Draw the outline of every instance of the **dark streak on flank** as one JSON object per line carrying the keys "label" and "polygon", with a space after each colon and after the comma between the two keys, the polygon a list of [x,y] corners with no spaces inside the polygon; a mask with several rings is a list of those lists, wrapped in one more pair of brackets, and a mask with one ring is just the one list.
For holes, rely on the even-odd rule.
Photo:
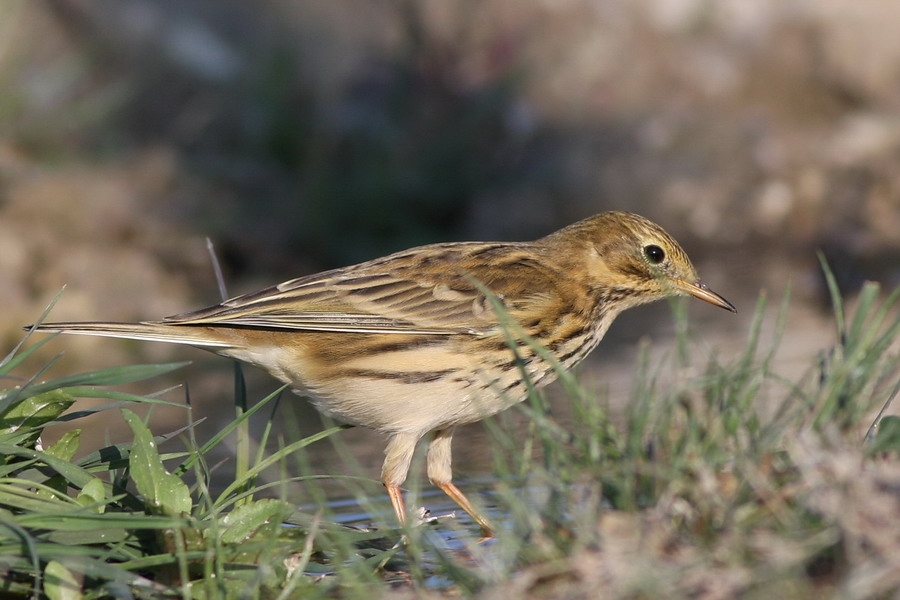
{"label": "dark streak on flank", "polygon": [[383,341],[373,342],[366,345],[366,352],[379,353],[400,352],[415,349],[444,344],[446,341],[443,336],[424,336],[416,335],[405,339],[401,339],[393,340],[388,338]]}
{"label": "dark streak on flank", "polygon": [[525,380],[516,380],[504,387],[501,391],[502,394],[505,394],[517,387],[525,384]]}
{"label": "dark streak on flank", "polygon": [[[557,361],[561,364],[566,364],[566,362],[576,356],[585,351],[583,343],[576,346],[571,350],[565,354],[557,357]],[[579,333],[571,337],[562,341],[567,342],[576,337],[583,335],[580,331]]]}
{"label": "dark streak on flank", "polygon": [[438,371],[409,371],[405,372],[387,371],[383,371],[371,369],[354,369],[344,373],[344,376],[396,381],[406,384],[415,384],[432,382],[440,380],[457,372],[457,369],[449,369]]}

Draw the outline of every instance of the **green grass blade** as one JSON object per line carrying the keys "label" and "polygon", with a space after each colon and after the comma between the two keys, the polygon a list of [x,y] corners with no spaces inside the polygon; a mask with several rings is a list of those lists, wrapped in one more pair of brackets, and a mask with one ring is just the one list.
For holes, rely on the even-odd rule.
{"label": "green grass blade", "polygon": [[[23,350],[22,349],[33,333],[33,329],[29,328],[27,332],[11,351],[4,358],[0,363],[0,377],[5,376],[10,372],[39,348],[56,336],[46,337],[35,344]],[[63,286],[50,302],[35,322],[35,324],[39,324],[44,321],[63,293],[65,287]]]}
{"label": "green grass blade", "polygon": [[255,414],[261,410],[269,403],[277,399],[280,395],[288,386],[286,385],[277,389],[271,393],[241,414],[241,415],[221,429],[190,457],[175,469],[175,474],[182,474],[193,468],[201,456],[205,456],[214,448],[223,442],[229,435],[237,430],[243,423],[251,418]]}
{"label": "green grass blade", "polygon": [[31,396],[54,389],[84,386],[106,386],[132,383],[156,377],[183,367],[191,363],[186,361],[164,364],[130,365],[102,369],[63,377],[39,384],[29,386],[28,390]]}
{"label": "green grass blade", "polygon": [[220,508],[233,502],[232,496],[240,491],[248,479],[254,478],[267,469],[275,465],[291,454],[309,445],[322,440],[347,428],[349,426],[342,425],[329,428],[288,445],[248,469],[243,479],[237,479],[220,494],[216,504]]}
{"label": "green grass blade", "polygon": [[6,443],[0,443],[0,455],[13,456],[35,460],[45,464],[52,469],[65,478],[70,484],[80,488],[95,478],[87,471],[67,461],[61,460],[46,453],[36,450],[22,447]]}

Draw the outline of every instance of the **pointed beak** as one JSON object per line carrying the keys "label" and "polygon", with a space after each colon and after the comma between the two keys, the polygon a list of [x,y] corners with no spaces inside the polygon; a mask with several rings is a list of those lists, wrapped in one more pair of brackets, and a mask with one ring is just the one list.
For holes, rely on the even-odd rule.
{"label": "pointed beak", "polygon": [[720,295],[712,290],[700,281],[691,282],[681,280],[676,283],[678,290],[714,305],[736,313],[736,309],[730,302]]}

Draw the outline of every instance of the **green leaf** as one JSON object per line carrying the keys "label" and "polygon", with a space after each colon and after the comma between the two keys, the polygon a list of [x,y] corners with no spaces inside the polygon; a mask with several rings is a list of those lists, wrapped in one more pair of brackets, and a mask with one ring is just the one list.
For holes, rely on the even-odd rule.
{"label": "green leaf", "polygon": [[72,396],[63,390],[57,389],[29,397],[9,408],[0,418],[0,434],[4,434],[16,432],[21,428],[36,429],[58,417],[75,402]]}
{"label": "green leaf", "polygon": [[104,471],[123,468],[127,466],[127,462],[131,452],[132,446],[132,442],[124,442],[117,444],[104,447],[80,458],[75,464],[87,470],[102,470]]}
{"label": "green leaf", "polygon": [[49,382],[56,384],[56,387],[85,386],[100,386],[130,383],[152,378],[181,368],[190,363],[186,361],[172,363],[135,365],[129,365],[97,370],[65,377]]}
{"label": "green leaf", "polygon": [[81,430],[72,430],[63,434],[57,442],[44,450],[46,454],[62,460],[71,461],[78,449],[80,440]]}
{"label": "green leaf", "polygon": [[165,470],[156,447],[156,441],[143,421],[132,411],[123,408],[122,412],[135,437],[129,460],[130,471],[138,492],[142,495],[152,513],[170,516],[179,516],[191,513],[192,501],[188,486],[179,478]]}
{"label": "green leaf", "polygon": [[[185,403],[165,400],[149,396],[145,396],[94,386],[69,386],[64,389],[74,397],[79,398],[87,398],[108,399],[116,402],[100,406],[87,407],[79,411],[76,415],[83,416],[117,408],[124,404],[151,404],[174,407],[187,408]],[[69,414],[63,416],[63,420],[69,420]]]}
{"label": "green leaf", "polygon": [[877,433],[869,449],[870,453],[882,453],[894,451],[900,451],[900,416],[893,415],[889,415],[882,418],[878,425]]}
{"label": "green leaf", "polygon": [[37,384],[32,384],[16,390],[18,396],[31,397],[59,389],[87,386],[105,386],[131,383],[155,377],[180,368],[189,363],[185,362],[174,363],[143,365],[132,365],[108,368],[59,378]]}
{"label": "green leaf", "polygon": [[15,456],[30,460],[42,462],[64,477],[71,485],[78,487],[82,487],[95,478],[94,476],[84,469],[73,464],[66,460],[62,460],[40,451],[22,447],[11,444],[0,442],[0,456]]}
{"label": "green leaf", "polygon": [[238,507],[225,516],[221,522],[226,529],[221,535],[221,540],[228,544],[239,544],[251,538],[264,528],[280,528],[284,518],[292,512],[292,506],[285,502],[275,499],[261,499]]}
{"label": "green leaf", "polygon": [[[127,528],[97,527],[90,529],[62,528],[42,533],[41,538],[48,543],[59,544],[72,547],[86,547],[104,544],[109,545],[120,544],[133,536]],[[70,521],[78,518],[73,516]]]}
{"label": "green leaf", "polygon": [[46,566],[44,574],[44,591],[47,597],[51,600],[79,600],[83,597],[81,591],[81,585],[71,571],[55,560],[51,560]]}
{"label": "green leaf", "polygon": [[106,487],[103,481],[99,479],[94,479],[84,486],[75,498],[76,502],[82,506],[94,506],[97,513],[102,514],[105,510],[105,502],[107,498],[106,493]]}
{"label": "green leaf", "polygon": [[189,523],[188,519],[133,513],[110,512],[102,514],[87,512],[79,508],[62,512],[54,512],[48,508],[40,513],[17,515],[16,522],[22,526],[46,530],[77,532],[86,532],[101,536],[113,534],[118,535],[116,531],[154,530],[159,531],[187,527]]}

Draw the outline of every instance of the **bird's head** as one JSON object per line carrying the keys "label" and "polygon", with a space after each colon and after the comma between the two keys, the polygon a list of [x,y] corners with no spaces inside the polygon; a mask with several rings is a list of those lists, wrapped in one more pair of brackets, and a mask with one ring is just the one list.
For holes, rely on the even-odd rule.
{"label": "bird's head", "polygon": [[570,246],[570,252],[586,260],[586,270],[592,287],[614,296],[621,301],[621,309],[676,295],[690,295],[736,313],[735,306],[701,282],[691,261],[677,242],[658,225],[640,216],[624,212],[607,212],[589,218],[565,228],[546,238],[550,243]]}

